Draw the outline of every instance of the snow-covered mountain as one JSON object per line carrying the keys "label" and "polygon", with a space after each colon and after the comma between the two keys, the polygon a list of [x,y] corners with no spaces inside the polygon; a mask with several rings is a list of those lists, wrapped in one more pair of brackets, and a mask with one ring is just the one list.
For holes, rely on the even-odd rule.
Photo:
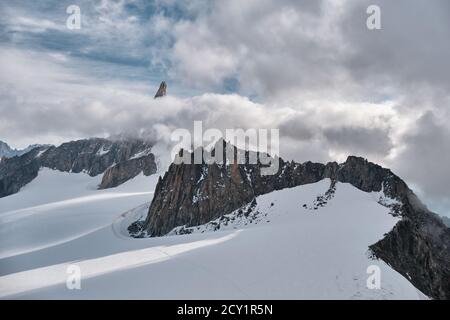
{"label": "snow-covered mountain", "polygon": [[[277,191],[257,197],[257,205],[250,215],[236,211],[217,223],[221,228],[212,228],[215,222],[194,228],[192,233],[183,235],[135,239],[128,237],[127,226],[133,221],[147,214],[152,191],[157,181],[157,175],[149,176],[140,175],[116,188],[105,190],[94,189],[100,181],[100,176],[92,177],[84,173],[73,174],[42,168],[37,178],[16,194],[0,199],[0,298],[76,299],[89,298],[158,298],[251,299],[255,298],[348,299],[424,299],[424,295],[405,278],[382,261],[370,258],[369,245],[381,239],[400,219],[389,214],[389,208],[378,204],[381,193],[365,193],[348,184],[338,183],[332,198],[319,205],[317,199],[329,189],[331,180],[327,179],[316,183]],[[81,271],[81,290],[68,290],[66,286],[67,270],[70,265],[77,265]],[[372,266],[379,266],[381,273],[381,289],[367,288],[368,269]]]}
{"label": "snow-covered mountain", "polygon": [[[204,164],[196,165],[172,164],[164,175],[139,173],[117,186],[106,189],[98,189],[106,173],[93,175],[91,170],[61,170],[59,166],[38,166],[36,177],[22,187],[19,192],[0,199],[0,298],[40,298],[89,299],[93,298],[218,299],[407,299],[448,298],[448,279],[449,229],[421,204],[404,182],[389,170],[357,157],[351,157],[344,163],[317,164],[309,162],[302,164],[280,160],[280,168],[276,175],[261,177],[260,166]],[[69,267],[76,265],[81,272],[81,290],[69,290],[66,285]],[[373,286],[374,271],[381,287]]]}
{"label": "snow-covered mountain", "polygon": [[[222,163],[202,164],[173,163],[164,176],[157,184],[154,197],[145,219],[136,221],[128,228],[135,237],[160,236],[170,233],[179,226],[185,226],[181,231],[192,231],[192,227],[220,219],[236,210],[240,210],[248,215],[253,215],[258,197],[288,188],[292,188],[331,179],[332,183],[324,195],[316,199],[316,210],[333,195],[335,186],[339,183],[347,183],[364,192],[375,192],[383,194],[378,204],[388,208],[392,216],[401,218],[392,230],[383,237],[369,245],[373,255],[382,259],[407,278],[418,288],[431,297],[439,299],[450,299],[450,231],[439,216],[429,211],[403,181],[390,170],[369,162],[362,158],[351,156],[343,163],[330,162],[326,164],[307,162],[302,164],[279,159],[278,170],[270,175],[262,175],[263,166],[261,162],[250,164],[248,160],[243,164],[235,163],[239,153],[243,159],[250,159],[250,152],[241,150],[221,140],[211,152],[199,148],[196,152],[211,154],[221,152],[231,157]],[[179,156],[194,161],[194,154],[181,151]]]}
{"label": "snow-covered mountain", "polygon": [[41,145],[35,144],[31,145],[23,149],[14,149],[9,146],[6,142],[0,141],[0,159],[4,157],[9,158],[16,156],[20,156],[26,153],[35,148],[40,146]]}
{"label": "snow-covered mountain", "polygon": [[85,172],[92,176],[103,174],[103,178],[99,184],[99,188],[103,189],[117,186],[142,172],[146,175],[150,175],[156,172],[156,164],[154,155],[151,151],[152,147],[151,143],[138,139],[121,139],[117,140],[96,138],[66,142],[57,147],[45,145],[36,147],[19,157],[7,158],[0,163],[0,198],[17,192],[36,177],[40,168],[44,167],[66,172],[78,173]]}

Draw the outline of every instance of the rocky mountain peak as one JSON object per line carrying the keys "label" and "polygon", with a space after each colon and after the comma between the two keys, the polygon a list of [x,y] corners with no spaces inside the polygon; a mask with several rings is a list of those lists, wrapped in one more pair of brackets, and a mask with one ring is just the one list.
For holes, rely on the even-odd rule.
{"label": "rocky mountain peak", "polygon": [[167,85],[165,81],[162,81],[157,92],[154,97],[155,99],[158,98],[162,97],[167,95]]}
{"label": "rocky mountain peak", "polygon": [[[204,162],[200,164],[172,163],[163,178],[159,180],[145,221],[134,222],[129,228],[130,233],[138,237],[147,235],[154,236],[166,235],[177,227],[192,227],[207,223],[246,206],[256,203],[256,197],[273,191],[316,182],[328,178],[332,181],[331,189],[335,190],[337,182],[348,183],[365,192],[381,192],[388,198],[394,199],[395,204],[389,206],[392,214],[401,218],[394,229],[378,242],[370,246],[370,250],[376,258],[382,259],[407,278],[419,289],[430,297],[450,299],[450,229],[446,227],[440,218],[425,207],[403,181],[390,170],[359,157],[350,156],[344,163],[331,162],[326,164],[307,162],[303,163],[287,162],[280,158],[279,170],[276,174],[268,176],[260,175],[261,164],[208,164]],[[250,152],[243,151],[247,158]],[[223,148],[230,147],[224,143]]]}
{"label": "rocky mountain peak", "polygon": [[[369,162],[366,159],[350,156],[345,163],[340,164],[333,162],[326,164],[307,162],[303,163],[287,162],[280,158],[278,172],[272,175],[261,175],[263,166],[260,161],[254,164],[249,163],[251,151],[239,149],[222,139],[217,142],[212,150],[208,151],[202,148],[198,148],[192,152],[181,150],[176,161],[171,164],[163,179],[159,181],[143,230],[154,236],[160,236],[169,232],[174,228],[181,225],[192,226],[205,223],[217,218],[250,202],[257,196],[274,191],[310,183],[314,183],[326,178],[350,184],[365,192],[376,192],[383,191],[390,197],[396,199],[406,195],[408,188],[404,182],[389,170]],[[203,155],[216,157],[218,152],[222,152],[223,161],[209,162],[204,160]],[[262,154],[254,151],[255,158],[259,160]],[[245,161],[237,162],[237,157],[242,157]]]}
{"label": "rocky mountain peak", "polygon": [[8,144],[2,141],[0,141],[0,157],[8,156],[8,155],[12,150]]}
{"label": "rocky mountain peak", "polygon": [[151,153],[152,143],[138,139],[123,139],[117,140],[98,138],[92,138],[66,142],[57,147],[53,146],[39,146],[21,156],[3,159],[0,163],[0,198],[17,192],[26,184],[36,177],[40,168],[44,167],[65,172],[77,173],[84,172],[91,176],[104,175],[98,188],[102,189],[114,187],[134,177],[142,172],[146,175],[156,173],[156,167],[155,156]]}
{"label": "rocky mountain peak", "polygon": [[31,145],[23,149],[14,149],[9,146],[6,142],[0,141],[0,158],[10,158],[16,156],[20,156],[28,152],[33,149],[38,147],[42,145],[35,144]]}

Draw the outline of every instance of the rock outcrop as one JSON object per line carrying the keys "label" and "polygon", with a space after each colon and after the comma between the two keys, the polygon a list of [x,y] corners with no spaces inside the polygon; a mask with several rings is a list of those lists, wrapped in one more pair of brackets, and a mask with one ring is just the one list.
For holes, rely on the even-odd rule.
{"label": "rock outcrop", "polygon": [[176,226],[185,225],[191,226],[202,224],[231,211],[252,200],[255,196],[251,183],[246,177],[242,167],[237,165],[225,166],[216,164],[208,165],[180,165],[172,164],[162,179],[158,183],[145,227],[155,236],[160,236],[166,234]]}
{"label": "rock outcrop", "polygon": [[[138,237],[144,234],[152,236],[163,236],[176,227],[183,226],[189,227],[203,224],[218,218],[255,200],[256,196],[282,189],[317,182],[328,177],[334,182],[348,183],[365,192],[382,191],[388,197],[396,200],[399,204],[392,209],[392,213],[401,217],[401,221],[385,237],[370,248],[375,257],[382,259],[407,278],[418,288],[431,297],[438,299],[450,299],[450,229],[446,227],[440,218],[425,207],[403,181],[390,170],[369,162],[362,158],[350,156],[343,164],[333,162],[326,164],[307,162],[302,164],[279,159],[279,171],[273,175],[261,175],[262,163],[252,164],[189,164],[185,163],[179,164],[172,163],[162,179],[160,177],[145,223],[137,222],[128,229]],[[245,157],[249,158],[249,151],[244,151]]]}
{"label": "rock outcrop", "polygon": [[102,173],[111,166],[125,161],[140,153],[151,149],[151,145],[141,140],[119,140],[115,141],[101,138],[91,138],[64,143],[58,147],[49,148],[41,157],[41,162],[42,166],[61,171],[77,173],[84,172],[91,176],[95,176]]}
{"label": "rock outcrop", "polygon": [[154,155],[150,153],[150,154],[120,162],[117,164],[110,167],[104,172],[103,177],[98,189],[103,189],[115,187],[135,177],[142,172],[144,175],[148,176],[155,173],[157,169]]}
{"label": "rock outcrop", "polygon": [[9,145],[2,141],[0,141],[0,158],[6,157],[10,157],[15,155],[14,151]]}
{"label": "rock outcrop", "polygon": [[20,156],[26,153],[35,148],[40,147],[45,145],[36,145],[38,144],[31,145],[23,149],[15,149],[11,148],[8,144],[2,141],[0,141],[0,159],[3,158],[10,158],[16,156]]}
{"label": "rock outcrop", "polygon": [[167,95],[167,85],[165,81],[162,81],[160,85],[158,90],[154,97],[155,99],[158,98],[163,97]]}
{"label": "rock outcrop", "polygon": [[2,197],[16,193],[26,184],[30,182],[38,175],[40,164],[38,157],[39,153],[46,149],[42,147],[38,147],[33,149],[22,156],[17,156],[10,158],[3,158],[0,164],[0,197]]}
{"label": "rock outcrop", "polygon": [[64,143],[58,147],[52,146],[44,146],[35,148],[21,156],[4,159],[0,164],[0,197],[8,196],[17,192],[25,185],[36,177],[40,168],[44,167],[65,172],[79,173],[84,172],[92,176],[105,173],[99,188],[107,188],[114,187],[134,177],[143,171],[146,176],[156,172],[156,164],[154,156],[151,152],[152,144],[138,139],[111,140],[99,138],[91,138]]}
{"label": "rock outcrop", "polygon": [[441,217],[443,222],[446,226],[450,228],[450,218],[444,216],[442,217]]}
{"label": "rock outcrop", "polygon": [[406,278],[410,280],[413,285],[429,296],[436,299],[450,299],[450,229],[443,225],[439,218],[428,212],[422,212],[422,218],[411,218],[407,215],[415,216],[419,215],[406,204],[403,208],[408,214],[381,240],[370,247],[375,256],[381,259],[387,263]]}

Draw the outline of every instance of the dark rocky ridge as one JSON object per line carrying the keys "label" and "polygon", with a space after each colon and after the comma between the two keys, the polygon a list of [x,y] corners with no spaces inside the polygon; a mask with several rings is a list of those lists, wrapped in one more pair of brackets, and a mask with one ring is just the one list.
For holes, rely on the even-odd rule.
{"label": "dark rocky ridge", "polygon": [[42,148],[38,147],[21,156],[17,156],[12,158],[3,158],[0,164],[0,197],[2,197],[16,193],[26,184],[32,181],[37,175],[40,167],[40,163],[37,156],[42,150]]}
{"label": "dark rocky ridge", "polygon": [[[265,176],[260,175],[262,164],[234,164],[230,165],[212,164],[172,164],[158,184],[145,222],[131,225],[130,230],[134,231],[137,237],[141,231],[152,236],[163,236],[178,226],[194,226],[206,223],[233,211],[254,200],[256,196],[278,190],[316,182],[326,178],[339,182],[348,183],[365,192],[384,192],[386,196],[397,200],[402,204],[397,213],[403,218],[384,238],[370,247],[375,256],[383,260],[408,279],[419,289],[429,296],[438,299],[450,299],[450,229],[445,226],[440,218],[425,207],[403,181],[389,170],[358,157],[349,156],[345,163],[340,164],[333,162],[326,164],[308,162],[301,164],[280,159],[279,170],[275,175]],[[245,158],[249,158],[249,152],[245,152]]]}
{"label": "dark rocky ridge", "polygon": [[61,171],[74,173],[85,172],[92,177],[105,172],[100,188],[107,188],[114,187],[134,177],[141,172],[147,175],[156,173],[156,165],[154,155],[150,153],[152,144],[138,139],[112,140],[96,138],[67,142],[57,147],[53,146],[38,147],[21,156],[4,159],[0,163],[0,197],[8,196],[17,192],[25,185],[36,177],[40,168],[45,167]]}
{"label": "dark rocky ridge", "polygon": [[157,168],[154,155],[150,153],[150,154],[120,162],[115,165],[110,167],[104,172],[102,180],[99,186],[99,189],[103,189],[115,187],[133,178],[142,172],[144,175],[148,176],[156,172]]}
{"label": "dark rocky ridge", "polygon": [[0,159],[3,158],[10,158],[16,156],[20,156],[30,151],[35,148],[40,147],[46,145],[40,145],[34,144],[27,147],[23,149],[15,149],[11,148],[8,144],[0,140]]}
{"label": "dark rocky ridge", "polygon": [[[274,191],[310,183],[314,183],[327,178],[337,181],[350,183],[360,189],[367,192],[384,190],[389,197],[397,199],[399,194],[407,188],[406,184],[389,170],[368,162],[361,158],[349,157],[345,163],[340,165],[335,162],[325,164],[308,162],[301,164],[293,162],[286,162],[280,158],[278,172],[273,175],[262,175],[261,170],[264,166],[259,162],[255,164],[239,164],[223,165],[215,163],[198,165],[192,164],[171,164],[163,179],[157,184],[155,195],[151,205],[146,223],[147,232],[154,236],[160,236],[166,234],[175,227],[182,225],[192,226],[206,223],[241,207],[260,195]],[[246,160],[250,158],[250,153],[233,147],[236,152],[241,152]],[[231,147],[222,141],[222,150]],[[189,154],[192,160],[195,155]]]}
{"label": "dark rocky ridge", "polygon": [[40,157],[42,166],[61,171],[77,173],[81,172],[85,172],[91,176],[95,176],[102,173],[111,166],[128,160],[134,155],[140,152],[150,149],[150,145],[141,140],[121,140],[115,141],[99,138],[93,138],[81,140],[73,141],[61,144],[59,147],[51,147]]}

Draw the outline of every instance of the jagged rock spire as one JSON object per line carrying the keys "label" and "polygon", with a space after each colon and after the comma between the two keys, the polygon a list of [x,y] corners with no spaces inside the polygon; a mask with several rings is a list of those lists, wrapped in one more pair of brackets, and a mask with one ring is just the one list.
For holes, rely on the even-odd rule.
{"label": "jagged rock spire", "polygon": [[165,81],[162,81],[157,92],[154,97],[155,99],[158,98],[165,96],[166,96],[167,92],[167,85]]}

